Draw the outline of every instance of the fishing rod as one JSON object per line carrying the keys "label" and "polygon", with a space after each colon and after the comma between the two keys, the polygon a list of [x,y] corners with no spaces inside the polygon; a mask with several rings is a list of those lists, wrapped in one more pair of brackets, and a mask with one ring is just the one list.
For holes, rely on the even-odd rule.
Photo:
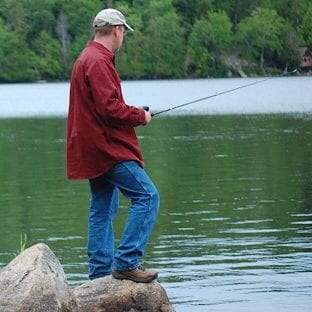
{"label": "fishing rod", "polygon": [[[254,85],[276,78],[292,74],[298,71],[296,69],[292,71],[287,73],[283,73],[277,76],[270,77],[260,80],[246,84],[230,89],[220,92],[218,92],[212,95],[203,97],[198,99],[168,108],[151,114],[152,117],[171,111],[176,109],[190,105],[199,102],[215,97],[225,94]],[[149,107],[145,106],[143,108],[148,111],[149,111]]]}

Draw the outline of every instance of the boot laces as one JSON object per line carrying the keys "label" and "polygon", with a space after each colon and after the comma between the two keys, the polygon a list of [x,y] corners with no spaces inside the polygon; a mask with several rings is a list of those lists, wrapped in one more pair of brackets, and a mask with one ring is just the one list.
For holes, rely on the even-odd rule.
{"label": "boot laces", "polygon": [[136,268],[142,271],[145,271],[147,269],[142,265],[141,264]]}

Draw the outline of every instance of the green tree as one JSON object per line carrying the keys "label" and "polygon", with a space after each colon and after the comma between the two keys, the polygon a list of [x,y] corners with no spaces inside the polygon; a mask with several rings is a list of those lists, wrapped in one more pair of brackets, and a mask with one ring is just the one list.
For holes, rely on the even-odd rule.
{"label": "green tree", "polygon": [[219,1],[215,1],[215,3],[216,9],[225,11],[231,19],[233,24],[233,28],[236,29],[237,24],[244,18],[250,15],[253,10],[257,7],[259,1],[257,0],[234,0],[236,1],[230,0],[217,0]]}
{"label": "green tree", "polygon": [[183,34],[180,25],[180,21],[178,16],[172,8],[167,11],[163,14],[151,19],[146,29],[145,35],[146,43],[149,53],[144,61],[150,67],[150,76],[159,77],[168,77],[172,76],[177,77],[182,77],[184,73],[184,63],[185,47],[183,39]]}
{"label": "green tree", "polygon": [[213,10],[215,6],[214,5],[214,0],[195,0],[191,1],[187,0],[172,0],[173,4],[178,14],[181,19],[181,25],[185,30],[184,34],[186,40],[193,29],[192,28],[196,20],[198,20],[207,16],[208,12]]}
{"label": "green tree", "polygon": [[[180,20],[173,7],[171,0],[160,1],[155,0],[151,1],[146,15],[142,17],[143,23],[142,30],[129,35],[129,41],[123,49],[123,55],[120,55],[119,62],[122,75],[131,75],[133,69],[142,78],[158,78],[181,77],[184,75],[184,63],[185,47],[182,30],[180,24]],[[138,69],[131,68],[125,65],[135,62]]]}
{"label": "green tree", "polygon": [[[115,7],[124,13],[130,25],[134,27],[136,33],[127,35],[124,45],[118,55],[117,64],[122,78],[172,78],[189,76],[200,77],[225,75],[227,71],[222,61],[229,52],[230,45],[237,49],[242,60],[258,61],[261,68],[266,64],[276,64],[280,67],[295,66],[298,62],[298,45],[306,45],[311,49],[312,9],[311,0],[196,0],[192,1],[184,0],[94,0],[0,0],[0,36],[2,40],[0,47],[0,81],[30,81],[38,79],[56,80],[68,78],[74,61],[89,40],[93,38],[92,21],[97,12],[106,7]],[[232,31],[235,33],[234,41]]]}
{"label": "green tree", "polygon": [[68,27],[70,36],[73,37],[83,34],[88,33],[90,34],[92,30],[92,22],[94,17],[97,12],[103,8],[102,1],[77,0],[73,1],[63,0],[56,0],[55,5],[56,10],[55,14],[58,16],[61,11],[63,11],[65,15],[68,22]]}
{"label": "green tree", "polygon": [[258,8],[252,12],[251,16],[244,19],[238,24],[238,31],[235,38],[240,45],[240,52],[243,57],[250,57],[253,59],[258,59],[260,68],[264,68],[264,61],[267,56],[272,56],[273,53],[280,53],[282,46],[282,37],[281,37],[284,20],[274,10],[263,8]]}
{"label": "green tree", "polygon": [[186,23],[188,23],[192,25],[198,19],[205,17],[210,10],[214,9],[214,7],[213,0],[195,0],[191,1],[185,0],[173,0],[173,4],[176,8],[180,15],[182,16]]}
{"label": "green tree", "polygon": [[308,8],[309,4],[312,0],[261,0],[258,4],[258,6],[264,7],[275,10],[280,16],[288,20],[289,23],[297,30],[299,30],[300,25],[301,25],[304,14]]}
{"label": "green tree", "polygon": [[34,50],[38,57],[38,68],[40,79],[51,80],[56,80],[62,77],[63,70],[61,53],[60,44],[58,40],[52,37],[45,31],[41,31],[37,38],[34,40],[33,44]]}
{"label": "green tree", "polygon": [[27,36],[27,40],[31,46],[33,40],[38,36],[41,31],[45,31],[52,36],[54,32],[55,17],[53,13],[54,8],[55,4],[55,0],[22,0],[23,5],[26,11],[26,20],[29,27],[28,31],[26,35]]}
{"label": "green tree", "polygon": [[[118,1],[116,8],[122,12],[127,16],[127,22],[134,28],[135,32],[133,33],[130,32],[125,36],[123,45],[121,49],[117,55],[117,64],[118,70],[120,74],[123,78],[142,78],[147,76],[147,75],[143,61],[147,48],[146,43],[146,39],[142,32],[145,28],[143,20],[143,14],[146,9],[144,7],[148,5],[148,1],[137,3],[141,1],[131,1],[134,2],[130,5],[124,1]],[[137,8],[140,7],[140,10]]]}
{"label": "green tree", "polygon": [[[129,5],[128,2],[122,1],[117,3],[116,9],[120,10],[126,16],[128,24],[132,26],[135,30],[135,31],[140,30],[144,29],[143,19],[143,15],[145,10],[146,12],[146,8],[144,8],[143,4]],[[144,2],[144,3],[146,7],[146,2]]]}
{"label": "green tree", "polygon": [[86,42],[81,39],[90,38],[92,37],[92,22],[95,15],[98,11],[102,9],[103,1],[75,0],[76,1],[59,0],[55,0],[55,11],[56,21],[55,30],[57,37],[61,43],[61,49],[63,62],[65,69],[69,74],[72,65],[79,53],[85,46]]}
{"label": "green tree", "polygon": [[301,28],[301,32],[305,42],[307,46],[311,49],[312,49],[312,4],[311,4],[308,9],[305,15],[304,14],[303,22]]}
{"label": "green tree", "polygon": [[286,22],[283,27],[283,30],[281,35],[282,37],[282,48],[278,56],[277,57],[277,61],[281,63],[281,67],[282,65],[286,71],[289,67],[291,69],[298,68],[298,67],[300,63],[300,55],[299,50],[300,42],[298,33],[296,31],[292,25],[288,22]]}
{"label": "green tree", "polygon": [[193,30],[189,38],[188,45],[188,53],[191,63],[194,68],[190,70],[194,72],[196,76],[205,77],[212,74],[220,74],[220,68],[222,68],[221,56],[225,54],[228,50],[232,41],[231,21],[224,11],[220,11],[218,12],[210,12],[207,18],[196,21],[194,25]]}
{"label": "green tree", "polygon": [[3,21],[0,17],[0,43],[1,41],[0,50],[0,82],[16,82],[33,81],[38,79],[39,77],[37,66],[38,64],[38,60],[34,52],[30,50],[26,42],[23,37],[19,34],[13,31],[9,31],[4,25]]}
{"label": "green tree", "polygon": [[28,31],[30,27],[30,25],[27,21],[27,11],[25,7],[24,8],[23,3],[22,1],[12,0],[0,0],[0,15],[5,23],[6,26],[9,31],[15,32],[19,34],[20,35],[25,35]]}

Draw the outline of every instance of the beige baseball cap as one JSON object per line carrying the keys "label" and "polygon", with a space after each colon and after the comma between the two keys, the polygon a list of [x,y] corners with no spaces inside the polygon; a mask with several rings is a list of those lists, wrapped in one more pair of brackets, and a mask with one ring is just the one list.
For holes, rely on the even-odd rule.
{"label": "beige baseball cap", "polygon": [[124,25],[128,30],[133,31],[135,30],[127,24],[126,21],[125,16],[119,11],[118,10],[109,8],[110,9],[104,9],[99,12],[95,17],[94,21],[93,22],[93,27],[95,28],[112,25],[110,26]]}

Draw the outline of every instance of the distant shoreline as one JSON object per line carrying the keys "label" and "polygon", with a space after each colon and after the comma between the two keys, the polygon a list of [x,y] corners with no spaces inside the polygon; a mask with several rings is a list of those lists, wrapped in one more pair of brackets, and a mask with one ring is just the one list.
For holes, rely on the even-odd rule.
{"label": "distant shoreline", "polygon": [[[241,77],[240,75],[236,75],[220,77],[188,77],[178,78],[174,77],[168,78],[169,77],[163,78],[132,78],[124,77],[126,78],[121,78],[123,82],[128,81],[152,81],[179,80],[183,81],[184,80],[189,80],[212,79],[225,79],[230,78],[228,79],[235,78],[258,78],[273,77],[274,75],[275,74],[270,74],[268,73],[263,75],[259,75],[255,73],[251,73],[253,74],[246,75],[246,77]],[[35,83],[39,84],[52,83],[68,83],[71,81],[67,80],[31,80],[27,81],[16,81],[0,82],[0,85],[8,84],[23,83],[27,84],[28,83]],[[294,74],[290,73],[289,71],[289,76],[307,77],[312,76],[312,70],[308,71],[305,71],[299,70]],[[280,74],[283,71],[279,71]],[[285,74],[285,77],[287,77],[287,74]]]}

